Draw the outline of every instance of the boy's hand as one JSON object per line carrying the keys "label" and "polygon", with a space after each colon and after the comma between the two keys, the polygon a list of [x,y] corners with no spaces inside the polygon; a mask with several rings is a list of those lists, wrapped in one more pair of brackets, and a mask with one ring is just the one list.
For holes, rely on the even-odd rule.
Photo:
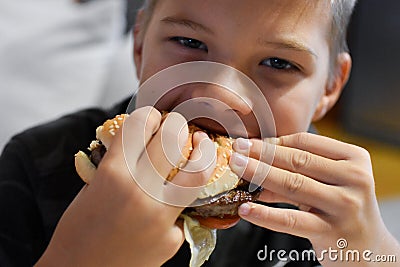
{"label": "boy's hand", "polygon": [[[124,125],[125,129],[118,132],[98,168],[91,184],[84,187],[71,204],[62,217],[56,229],[49,246],[37,266],[159,266],[175,254],[184,240],[183,232],[180,226],[175,223],[183,208],[168,205],[160,202],[143,192],[131,175],[132,172],[139,176],[152,166],[143,169],[140,165],[147,157],[155,159],[164,153],[160,140],[161,136],[170,140],[163,140],[181,149],[187,140],[187,130],[176,125],[186,125],[186,121],[182,116],[175,114],[171,115],[161,125],[161,114],[153,108],[145,107],[135,111],[127,118]],[[198,174],[187,174],[183,176],[179,174],[174,178],[174,183],[190,187],[203,185],[207,182]],[[193,136],[194,149],[192,154],[194,157],[199,154],[199,143],[209,138],[204,134],[198,133]],[[168,195],[174,194],[173,189],[167,186],[158,188]],[[150,181],[160,177],[145,177]],[[129,157],[129,169],[125,159]],[[161,127],[165,134],[161,135]],[[165,123],[170,119],[170,123]]]}
{"label": "boy's hand", "polygon": [[[364,250],[371,250],[373,255],[382,254],[395,254],[399,257],[399,245],[388,232],[381,218],[374,190],[374,182],[370,157],[368,152],[362,148],[325,137],[306,133],[302,133],[264,140],[252,140],[238,139],[233,148],[239,153],[234,153],[231,160],[231,168],[238,174],[242,174],[244,179],[262,181],[264,190],[259,199],[264,202],[281,202],[293,204],[299,207],[299,210],[273,208],[253,203],[245,204],[240,207],[239,212],[242,218],[260,226],[273,230],[308,238],[312,243],[318,257],[323,250],[331,248],[338,250],[337,241],[342,238],[346,239],[349,250],[356,249],[360,251],[361,257]],[[323,266],[348,266],[352,264],[360,264],[365,267],[367,263],[361,258],[360,262],[351,262],[329,261],[327,254],[323,262]],[[376,262],[369,262],[376,267]]]}

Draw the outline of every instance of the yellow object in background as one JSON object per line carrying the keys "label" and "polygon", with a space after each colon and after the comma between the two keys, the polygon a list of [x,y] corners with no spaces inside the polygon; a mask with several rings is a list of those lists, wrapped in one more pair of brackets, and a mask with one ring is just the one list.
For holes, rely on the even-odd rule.
{"label": "yellow object in background", "polygon": [[400,147],[384,143],[363,137],[358,136],[347,133],[340,125],[331,120],[327,119],[328,120],[323,120],[315,124],[319,134],[333,138],[362,147],[368,150],[371,156],[374,174],[376,189],[378,200],[382,200],[400,196]]}

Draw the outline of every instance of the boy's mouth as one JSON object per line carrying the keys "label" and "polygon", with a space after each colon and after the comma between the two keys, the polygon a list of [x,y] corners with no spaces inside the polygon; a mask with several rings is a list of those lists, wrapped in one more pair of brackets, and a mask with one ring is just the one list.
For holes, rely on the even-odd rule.
{"label": "boy's mouth", "polygon": [[196,125],[210,133],[213,133],[234,138],[261,138],[261,131],[255,115],[255,110],[245,114],[241,112],[244,110],[239,110],[230,105],[229,104],[210,96],[197,96],[193,98],[193,96],[190,92],[191,87],[185,86],[185,90],[179,92],[176,90],[160,98],[154,106],[157,109],[161,112],[175,112],[179,113],[185,117],[187,121]]}
{"label": "boy's mouth", "polygon": [[216,121],[211,119],[205,118],[197,118],[190,121],[190,122],[211,133],[227,136],[234,138],[240,138],[238,137],[247,138],[259,138],[259,135],[251,132],[242,125],[242,127],[233,127],[235,126],[228,123],[224,125],[223,125]]}
{"label": "boy's mouth", "polygon": [[207,131],[218,134],[223,135],[228,135],[228,130],[224,126],[217,122],[211,119],[205,118],[197,118],[190,121],[192,123]]}

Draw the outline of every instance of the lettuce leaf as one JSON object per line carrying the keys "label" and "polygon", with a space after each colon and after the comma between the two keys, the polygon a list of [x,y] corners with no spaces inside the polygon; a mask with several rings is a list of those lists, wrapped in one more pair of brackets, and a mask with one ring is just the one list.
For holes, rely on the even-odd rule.
{"label": "lettuce leaf", "polygon": [[198,221],[186,215],[180,215],[184,220],[184,233],[186,241],[189,243],[191,251],[190,267],[200,267],[210,256],[215,249],[217,236],[216,233],[216,229],[210,229],[206,227],[201,226]]}

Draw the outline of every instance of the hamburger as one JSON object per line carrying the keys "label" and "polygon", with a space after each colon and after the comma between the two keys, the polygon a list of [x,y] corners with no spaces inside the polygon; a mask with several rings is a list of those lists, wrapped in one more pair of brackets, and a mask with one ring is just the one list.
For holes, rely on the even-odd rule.
{"label": "hamburger", "polygon": [[[209,258],[216,246],[216,230],[229,228],[235,225],[239,222],[238,207],[243,203],[257,200],[263,188],[259,187],[254,191],[249,193],[249,183],[239,177],[230,169],[229,164],[230,157],[233,151],[232,146],[234,140],[229,137],[209,132],[191,123],[188,124],[189,133],[187,142],[182,151],[183,156],[176,166],[171,169],[165,178],[166,182],[172,181],[177,174],[187,163],[193,150],[192,138],[195,131],[202,131],[208,134],[215,146],[216,151],[216,163],[215,168],[212,172],[207,184],[200,192],[197,201],[201,204],[193,205],[184,209],[181,216],[184,222],[184,233],[186,241],[189,243],[191,251],[190,267],[199,267]],[[89,184],[94,177],[97,168],[110,145],[115,134],[122,128],[124,120],[127,116],[125,113],[108,120],[96,129],[96,140],[92,141],[88,149],[88,155],[84,152],[80,151],[75,155],[75,163],[76,171],[83,181]],[[165,119],[168,114],[164,112],[163,119]]]}
{"label": "hamburger", "polygon": [[[167,181],[172,181],[174,177],[185,164],[188,160],[193,149],[192,144],[192,137],[194,132],[199,131],[206,132],[215,145],[217,158],[216,161],[216,166],[206,186],[200,193],[198,197],[202,204],[185,208],[182,214],[186,215],[198,221],[203,226],[212,229],[227,229],[237,224],[240,219],[238,212],[238,207],[243,203],[256,201],[263,189],[259,187],[253,192],[248,192],[249,182],[239,178],[229,167],[229,160],[233,150],[232,145],[234,140],[229,137],[217,134],[211,133],[193,124],[189,123],[189,137],[186,145],[182,152],[184,157],[180,163],[174,168],[170,172],[166,178]],[[96,140],[92,141],[88,149],[90,153],[86,154],[80,150],[75,156],[75,165],[77,172],[84,182],[89,184],[94,176],[94,172],[100,163],[117,131],[122,128],[122,125],[127,115],[122,114],[110,119],[96,129]],[[163,113],[164,119],[167,113]]]}

